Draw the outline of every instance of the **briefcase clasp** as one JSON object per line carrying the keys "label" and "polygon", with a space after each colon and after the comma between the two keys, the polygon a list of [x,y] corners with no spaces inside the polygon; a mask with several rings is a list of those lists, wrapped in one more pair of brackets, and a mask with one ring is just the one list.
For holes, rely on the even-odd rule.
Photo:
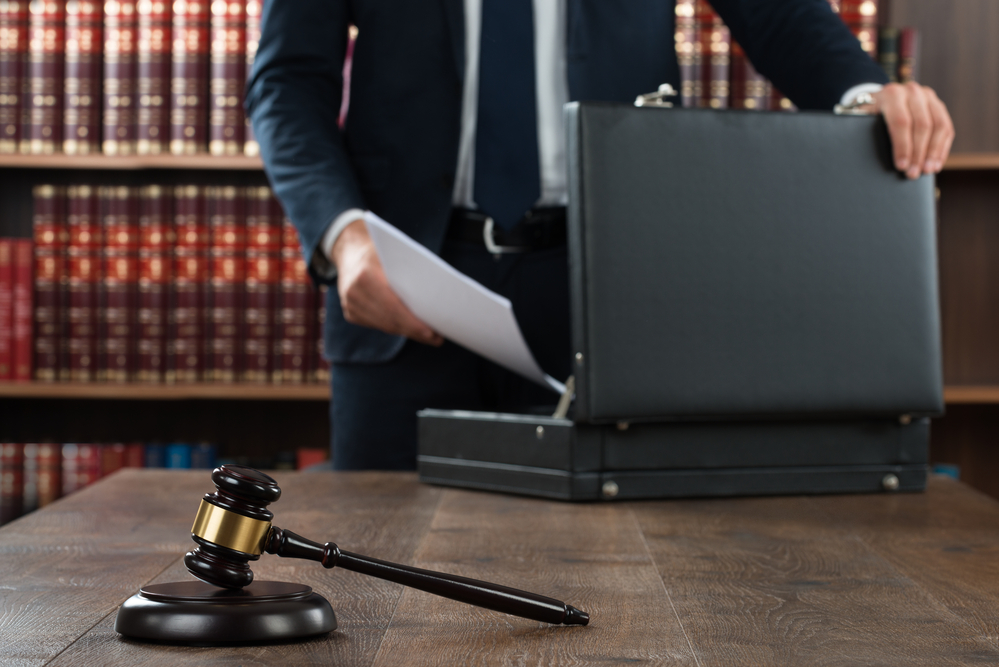
{"label": "briefcase clasp", "polygon": [[648,106],[669,108],[673,108],[673,102],[665,100],[668,97],[675,97],[678,93],[668,82],[660,85],[658,91],[637,96],[633,106],[640,107],[644,107]]}

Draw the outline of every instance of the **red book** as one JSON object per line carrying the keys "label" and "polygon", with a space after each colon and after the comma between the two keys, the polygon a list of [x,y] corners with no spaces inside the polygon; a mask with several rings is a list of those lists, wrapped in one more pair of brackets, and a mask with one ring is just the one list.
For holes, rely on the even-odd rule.
{"label": "red book", "polygon": [[64,284],[66,280],[65,265],[66,236],[65,215],[65,191],[61,188],[50,185],[35,186],[33,192],[34,206],[33,225],[35,260],[35,298],[34,321],[35,380],[51,382],[57,380],[63,367],[64,353],[65,293]]}
{"label": "red book", "polygon": [[24,498],[24,444],[0,443],[0,525],[8,522],[21,516],[23,512]]}
{"label": "red book", "polygon": [[137,320],[139,221],[137,190],[124,186],[101,188],[103,248],[101,303],[99,313],[99,380],[111,382],[127,382],[133,378],[135,371],[135,343],[137,336]]}
{"label": "red book", "polygon": [[171,54],[171,3],[166,0],[143,0],[136,4],[138,16],[137,75],[137,125],[136,130],[138,154],[159,154],[168,152]]}
{"label": "red book", "polygon": [[211,30],[209,144],[210,153],[214,155],[238,155],[243,153],[246,121],[242,106],[246,76],[246,0],[215,0],[211,5]]}
{"label": "red book", "polygon": [[918,81],[919,32],[916,28],[907,27],[899,30],[898,49],[898,81],[903,84],[912,81]]}
{"label": "red book", "polygon": [[165,378],[167,351],[167,323],[172,272],[173,228],[168,190],[156,184],[142,188],[140,198],[139,236],[139,256],[137,359],[136,379],[142,382],[161,383]]}
{"label": "red book", "polygon": [[62,449],[61,445],[49,443],[37,444],[37,506],[40,508],[52,503],[62,495]]}
{"label": "red book", "polygon": [[22,110],[22,126],[20,152],[31,154],[52,154],[62,147],[62,121],[65,19],[65,0],[32,1],[29,5],[29,38]]}
{"label": "red book", "polygon": [[192,185],[175,187],[174,200],[174,226],[176,242],[172,266],[173,282],[169,316],[166,381],[172,383],[197,382],[202,379],[205,359],[207,288],[208,289],[210,235],[207,217],[204,188]]}
{"label": "red book", "polygon": [[210,273],[211,286],[210,303],[210,322],[206,379],[218,382],[235,382],[240,378],[242,371],[242,333],[243,297],[246,279],[246,229],[243,208],[243,193],[234,186],[208,188],[208,195],[211,235],[211,250]]}
{"label": "red book", "polygon": [[124,467],[131,467],[140,468],[145,467],[145,445],[141,443],[131,443],[126,445]]}
{"label": "red book", "polygon": [[68,187],[68,234],[67,257],[68,290],[67,301],[67,377],[73,381],[86,382],[95,381],[97,372],[97,353],[98,315],[102,237],[101,231],[99,201],[94,188],[85,185]]}
{"label": "red book", "polygon": [[102,8],[98,0],[68,0],[66,4],[66,23],[63,152],[67,154],[88,154],[100,152],[100,130],[102,47]]}
{"label": "red book", "polygon": [[104,22],[105,51],[104,60],[104,77],[103,152],[108,155],[129,155],[136,152],[136,106],[138,27],[138,19],[135,0],[111,0],[105,3]]}
{"label": "red book", "polygon": [[126,459],[126,446],[123,442],[101,446],[101,477],[106,476],[124,467]]}
{"label": "red book", "polygon": [[14,239],[13,244],[13,270],[14,274],[13,291],[13,316],[12,320],[13,336],[12,342],[13,372],[13,381],[30,381],[32,377],[33,359],[33,341],[32,334],[34,290],[33,272],[34,266],[33,245],[31,239]]}
{"label": "red book", "polygon": [[0,238],[0,381],[8,381],[13,378],[13,283],[14,279],[13,260],[13,239]]}
{"label": "red book", "polygon": [[[250,75],[258,46],[261,32],[261,22],[262,0],[247,0],[245,29],[246,49],[245,61],[247,78]],[[259,156],[259,145],[255,138],[250,120],[247,116],[245,120],[244,154],[248,156]]]}
{"label": "red book", "polygon": [[205,151],[207,147],[209,36],[209,3],[205,1],[176,0],[173,5],[171,87],[170,151],[174,154],[193,154]]}
{"label": "red book", "polygon": [[874,59],[877,55],[877,24],[878,0],[839,0],[840,16],[860,42],[862,49]]}
{"label": "red book", "polygon": [[276,312],[280,286],[281,223],[283,216],[277,201],[268,187],[252,187],[247,189],[246,207],[247,247],[246,263],[247,267],[244,301],[244,368],[243,379],[248,382],[261,383],[270,383],[273,370],[273,356]]}
{"label": "red book", "polygon": [[701,74],[702,88],[701,107],[717,109],[727,108],[729,95],[730,44],[731,40],[730,31],[706,0],[697,0],[696,7],[702,56]]}
{"label": "red book", "polygon": [[702,93],[701,74],[701,46],[698,33],[698,23],[695,8],[695,0],[676,0],[675,17],[675,45],[681,80],[680,96],[683,108],[697,108]]}
{"label": "red book", "polygon": [[28,0],[2,0],[0,4],[0,153],[18,153],[21,136],[21,122],[24,67],[27,59],[28,31]]}
{"label": "red book", "polygon": [[769,82],[756,71],[745,52],[736,42],[732,40],[731,47],[731,60],[730,64],[731,74],[730,97],[730,107],[736,109],[759,110],[766,110],[770,96]]}
{"label": "red book", "polygon": [[22,481],[23,494],[22,499],[22,513],[28,513],[38,508],[38,479],[39,457],[39,445],[34,443],[23,444],[23,457],[22,468],[23,472]]}
{"label": "red book", "polygon": [[327,449],[315,448],[298,448],[296,451],[296,469],[301,470],[322,462],[328,459],[329,452]]}
{"label": "red book", "polygon": [[314,309],[314,289],[302,258],[297,233],[289,220],[285,219],[283,226],[283,235],[281,269],[281,288],[276,341],[277,359],[275,364],[274,381],[285,384],[301,384],[307,381],[310,371],[309,364],[312,358],[314,347],[312,332],[315,326]]}

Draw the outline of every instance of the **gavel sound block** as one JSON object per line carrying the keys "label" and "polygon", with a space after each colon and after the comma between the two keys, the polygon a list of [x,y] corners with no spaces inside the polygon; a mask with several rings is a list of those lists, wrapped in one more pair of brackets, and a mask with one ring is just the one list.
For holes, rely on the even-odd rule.
{"label": "gavel sound block", "polygon": [[280,498],[281,491],[276,482],[264,473],[246,467],[222,465],[211,473],[217,491],[204,496],[191,531],[197,547],[184,558],[187,568],[199,581],[147,585],[121,605],[114,630],[130,638],[200,645],[260,643],[301,638],[327,633],[338,627],[330,602],[305,585],[255,580],[248,562],[258,560],[261,553],[317,561],[327,568],[337,567],[384,579],[466,603],[551,624],[587,625],[588,614],[552,598],[482,581],[392,563],[341,550],[335,543],[320,544],[272,525],[273,515],[266,506]]}

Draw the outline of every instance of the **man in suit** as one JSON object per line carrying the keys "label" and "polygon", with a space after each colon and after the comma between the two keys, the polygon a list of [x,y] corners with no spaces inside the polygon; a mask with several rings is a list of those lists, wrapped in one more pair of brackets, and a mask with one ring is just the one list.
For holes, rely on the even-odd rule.
{"label": "man in suit", "polygon": [[[370,209],[478,281],[511,299],[528,343],[541,366],[559,380],[568,376],[570,356],[565,224],[565,155],[560,106],[571,100],[630,101],[666,82],[680,88],[674,45],[674,4],[669,0],[273,0],[265,4],[261,37],[246,101],[271,183],[299,232],[305,257],[315,279],[336,284],[327,301],[326,350],[332,361],[333,463],[339,469],[415,467],[416,410],[427,407],[518,411],[556,400],[552,394],[450,343],[419,321],[390,289],[360,215]],[[760,72],[803,109],[829,109],[867,92],[888,123],[897,168],[911,178],[940,171],[954,133],[946,108],[928,87],[890,84],[824,0],[712,0],[713,5]],[[349,113],[343,131],[337,127],[348,26],[359,28],[353,59]]]}

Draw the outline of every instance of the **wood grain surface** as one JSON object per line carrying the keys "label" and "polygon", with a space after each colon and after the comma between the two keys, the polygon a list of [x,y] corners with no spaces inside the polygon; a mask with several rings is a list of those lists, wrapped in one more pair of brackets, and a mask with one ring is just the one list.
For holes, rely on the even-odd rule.
{"label": "wood grain surface", "polygon": [[555,627],[468,606],[346,571],[325,570],[316,563],[265,556],[252,567],[258,579],[304,582],[332,601],[339,629],[320,639],[255,647],[202,648],[133,642],[113,632],[116,608],[144,584],[189,579],[180,558],[190,547],[189,530],[201,495],[213,488],[205,471],[127,470],[0,529],[0,665],[525,665],[650,664],[708,665],[999,664],[999,503],[956,482],[933,476],[926,494],[767,498],[574,504],[424,486],[408,473],[276,473],[285,494],[273,507],[276,525],[370,556],[493,581],[559,598],[592,614],[589,627]]}

